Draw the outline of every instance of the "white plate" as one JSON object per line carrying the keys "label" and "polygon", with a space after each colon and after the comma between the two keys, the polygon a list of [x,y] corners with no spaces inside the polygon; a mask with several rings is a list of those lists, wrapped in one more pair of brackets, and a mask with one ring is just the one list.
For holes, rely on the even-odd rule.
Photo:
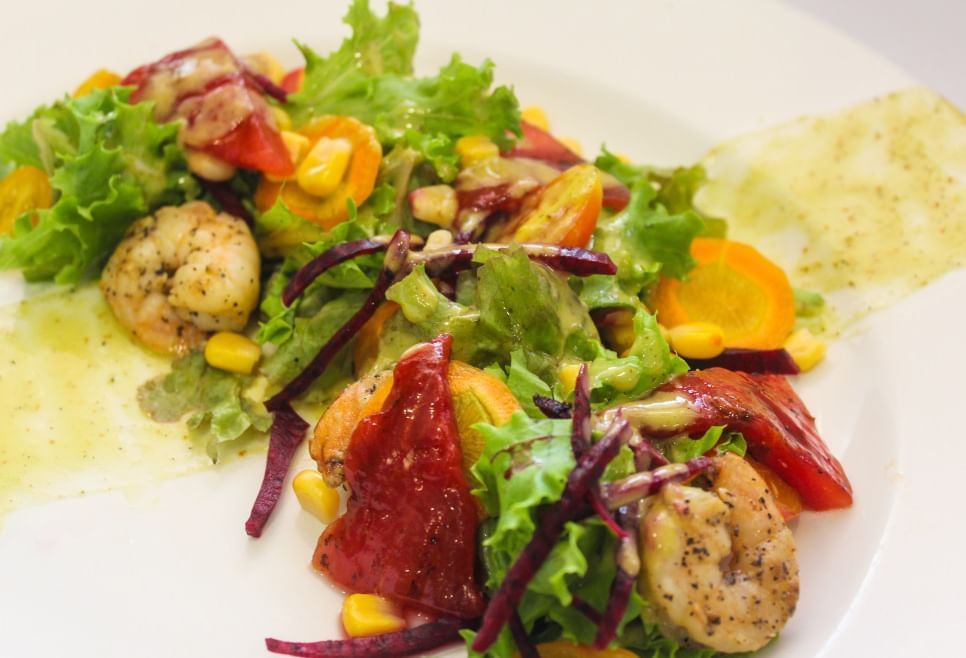
{"label": "white plate", "polygon": [[[339,595],[308,568],[319,527],[286,495],[261,541],[246,538],[242,525],[261,475],[262,461],[256,457],[169,482],[133,497],[114,492],[27,509],[7,517],[0,533],[0,655],[16,658],[59,656],[264,656],[263,637],[309,640],[338,637]],[[966,274],[959,271],[868,322],[865,333],[833,345],[826,363],[797,383],[833,450],[841,456],[857,490],[854,509],[804,517],[797,528],[802,570],[802,602],[796,615],[769,656],[952,655],[966,583],[961,548],[966,535],[954,500],[966,449],[959,427],[966,353],[961,333]],[[693,161],[717,140],[805,113],[828,110],[911,84],[909,77],[844,37],[783,6],[761,2],[516,2],[419,2],[424,29],[418,68],[428,72],[456,47],[473,61],[488,55],[498,62],[498,78],[515,84],[522,102],[546,106],[559,133],[577,135],[589,146],[603,141],[646,162],[673,163]],[[0,29],[0,58],[5,92],[1,114],[10,119],[55,96],[101,65],[123,70],[211,34],[220,34],[239,52],[266,48],[295,56],[287,40],[294,35],[323,50],[338,43],[343,2],[240,3],[236,0],[152,2],[89,0],[83,3],[17,3],[5,9]]]}

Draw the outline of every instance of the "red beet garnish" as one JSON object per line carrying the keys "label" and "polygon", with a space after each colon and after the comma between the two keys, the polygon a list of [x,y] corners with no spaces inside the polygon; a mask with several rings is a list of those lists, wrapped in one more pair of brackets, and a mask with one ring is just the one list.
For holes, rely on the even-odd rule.
{"label": "red beet garnish", "polygon": [[823,510],[847,507],[852,504],[852,487],[842,467],[819,436],[812,416],[783,376],[767,374],[755,375],[716,368],[684,373],[660,387],[659,391],[676,393],[685,399],[692,412],[692,420],[670,432],[660,427],[645,427],[654,437],[683,432],[696,436],[716,425],[725,425],[728,431],[741,432],[748,443],[748,455],[769,467],[798,492],[807,508],[815,510]]}
{"label": "red beet garnish", "polygon": [[607,606],[601,618],[594,644],[597,649],[605,649],[616,636],[617,630],[627,608],[631,592],[636,584],[640,568],[640,561],[637,540],[638,529],[636,515],[623,507],[618,513],[618,520],[623,530],[615,550],[615,557],[617,568],[612,584]]}
{"label": "red beet garnish", "polygon": [[253,223],[253,218],[239,198],[227,183],[221,182],[214,182],[203,179],[200,179],[203,189],[211,195],[218,203],[223,211],[241,219],[250,225]]}
{"label": "red beet garnish", "polygon": [[688,363],[692,369],[705,369],[715,367],[720,367],[728,370],[752,373],[767,373],[783,375],[799,375],[800,369],[790,355],[785,349],[762,350],[739,348],[727,348],[718,356],[711,359],[687,359]]}
{"label": "red beet garnish", "polygon": [[433,622],[402,631],[366,637],[305,643],[283,641],[269,638],[265,640],[267,649],[273,653],[310,658],[388,658],[409,656],[434,650],[459,639],[459,631],[472,626],[474,622],[452,618],[442,618]]}
{"label": "red beet garnish", "polygon": [[[520,245],[531,259],[538,261],[554,269],[579,276],[587,276],[595,274],[616,274],[616,266],[607,254],[579,248],[526,243]],[[429,274],[435,276],[451,270],[465,269],[470,267],[476,250],[482,243],[457,246],[451,249],[429,252],[414,252],[409,259],[412,264],[424,264]],[[483,244],[486,248],[498,251],[506,250],[511,245],[501,244]]]}
{"label": "red beet garnish", "polygon": [[535,405],[547,418],[556,419],[565,419],[571,417],[571,404],[538,394],[533,396],[533,401]]}
{"label": "red beet garnish", "polygon": [[705,456],[700,456],[683,463],[669,464],[650,471],[636,473],[616,481],[601,484],[601,494],[607,508],[614,510],[651,495],[655,493],[666,484],[672,482],[687,480],[710,467],[712,463],[711,459]]}
{"label": "red beet garnish", "polygon": [[623,418],[617,417],[599,442],[593,445],[577,460],[577,464],[569,476],[560,500],[545,510],[541,516],[534,536],[508,570],[501,585],[494,594],[484,614],[480,630],[472,645],[474,651],[486,651],[496,640],[501,630],[515,610],[528,585],[547,557],[559,538],[565,524],[574,519],[586,508],[586,497],[591,487],[596,485],[608,463],[615,457],[621,445],[630,438],[632,430]]}
{"label": "red beet garnish", "polygon": [[356,334],[385,300],[385,293],[405,265],[409,244],[409,233],[398,229],[388,245],[383,268],[372,290],[360,309],[341,327],[335,332],[305,369],[291,381],[278,393],[266,402],[266,408],[272,411],[284,404],[288,403],[306,391],[317,378],[322,375],[332,360],[338,353]]}
{"label": "red beet garnish", "polygon": [[539,658],[539,653],[529,637],[518,613],[515,610],[509,621],[509,625],[510,631],[519,653],[520,658]]}
{"label": "red beet garnish", "polygon": [[345,457],[345,477],[350,493],[346,513],[326,528],[319,541],[312,564],[349,590],[376,593],[429,612],[466,619],[478,618],[484,607],[483,596],[475,580],[477,509],[463,470],[458,431],[447,377],[452,337],[446,334],[413,349],[396,364],[391,391],[380,412],[363,419],[353,432]]}
{"label": "red beet garnish", "polygon": [[245,525],[247,534],[253,537],[259,537],[280,496],[286,476],[296,449],[301,443],[309,426],[287,403],[275,410],[271,430],[265,470],[262,482],[249,517]]}
{"label": "red beet garnish", "polygon": [[284,290],[282,296],[282,302],[289,307],[317,278],[330,269],[342,263],[357,257],[377,252],[387,248],[389,240],[383,236],[357,240],[343,243],[333,246],[304,265],[296,272]]}
{"label": "red beet garnish", "polygon": [[575,384],[572,417],[571,445],[575,458],[579,458],[590,445],[591,433],[591,419],[590,388],[588,367],[586,363],[582,363],[579,369]]}
{"label": "red beet garnish", "polygon": [[510,185],[505,183],[498,185],[471,189],[457,190],[458,207],[460,211],[466,210],[477,211],[495,211],[500,210],[508,212],[514,212],[520,207],[523,197],[514,197],[509,193]]}
{"label": "red beet garnish", "polygon": [[285,89],[271,81],[268,77],[260,73],[253,71],[250,67],[245,67],[245,74],[254,85],[264,94],[273,98],[281,103],[285,103],[287,100],[288,93]]}

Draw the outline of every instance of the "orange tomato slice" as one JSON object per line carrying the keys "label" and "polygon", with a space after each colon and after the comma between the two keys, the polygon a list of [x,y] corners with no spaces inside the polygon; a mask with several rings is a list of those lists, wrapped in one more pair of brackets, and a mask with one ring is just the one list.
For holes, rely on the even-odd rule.
{"label": "orange tomato slice", "polygon": [[360,206],[372,193],[382,157],[381,146],[373,128],[351,117],[341,116],[325,116],[314,120],[300,128],[298,132],[311,140],[307,152],[323,137],[348,140],[352,146],[352,155],[345,175],[336,190],[326,197],[315,196],[305,191],[292,179],[274,183],[263,176],[254,195],[255,206],[262,212],[271,208],[279,196],[292,212],[328,230],[348,217],[347,201],[351,198],[356,206]]}
{"label": "orange tomato slice", "polygon": [[118,85],[122,80],[121,76],[112,71],[102,68],[94,72],[75,89],[72,95],[75,98],[81,97],[87,95],[93,91],[99,89],[103,89]]}
{"label": "orange tomato slice", "polygon": [[568,247],[586,247],[596,227],[602,204],[603,191],[600,173],[594,165],[584,163],[571,167],[552,180],[540,193],[535,206],[520,219],[516,229],[501,241],[508,242],[553,244]]}
{"label": "orange tomato slice", "polygon": [[42,170],[32,166],[26,165],[15,169],[0,182],[0,235],[9,234],[13,229],[15,221],[22,213],[32,210],[49,208],[53,201],[53,192],[47,174]]}
{"label": "orange tomato slice", "polygon": [[698,265],[690,272],[686,281],[665,277],[660,280],[651,301],[662,324],[668,327],[694,322],[709,322],[720,326],[724,333],[726,346],[761,349],[780,348],[791,331],[795,321],[793,291],[784,271],[751,246],[739,242],[715,238],[697,238],[692,243],[691,253]]}
{"label": "orange tomato slice", "polygon": [[353,351],[353,360],[356,376],[361,376],[369,371],[376,362],[380,338],[385,324],[400,308],[398,304],[391,301],[387,301],[379,307],[358,332]]}

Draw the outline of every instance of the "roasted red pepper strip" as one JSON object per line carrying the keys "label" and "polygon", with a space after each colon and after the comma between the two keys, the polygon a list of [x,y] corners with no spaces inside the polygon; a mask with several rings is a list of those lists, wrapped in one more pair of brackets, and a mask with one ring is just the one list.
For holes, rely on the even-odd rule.
{"label": "roasted red pepper strip", "polygon": [[[542,161],[560,170],[565,170],[575,165],[587,162],[581,156],[575,153],[549,133],[525,121],[521,121],[522,139],[517,141],[512,149],[504,154],[509,157],[529,158]],[[602,206],[617,213],[629,204],[630,194],[628,188],[612,177],[605,176],[603,182],[603,191]]]}
{"label": "roasted red pepper strip", "polygon": [[726,425],[728,430],[741,432],[748,443],[748,455],[772,469],[783,480],[798,492],[807,509],[822,510],[849,507],[852,503],[852,487],[840,463],[831,453],[817,432],[813,417],[783,376],[767,374],[754,375],[717,368],[711,368],[682,374],[658,390],[683,393],[689,400],[695,418],[682,430],[692,434],[699,434],[716,425]]}
{"label": "roasted red pepper strip", "polygon": [[484,611],[483,597],[475,580],[477,511],[462,469],[458,432],[446,375],[452,339],[446,334],[415,349],[396,364],[393,387],[381,411],[362,420],[354,432],[346,454],[345,473],[350,492],[346,514],[326,528],[319,541],[313,561],[317,568],[350,590],[379,594],[430,612],[466,619],[476,618]]}
{"label": "roasted red pepper strip", "polygon": [[200,150],[236,166],[283,176],[292,175],[294,167],[262,93],[254,78],[223,42],[217,39],[208,39],[194,47],[172,53],[153,63],[139,67],[124,78],[122,84],[136,87],[130,99],[135,102],[150,100],[155,102],[155,118],[159,121],[184,120],[180,134],[181,141],[188,147]]}

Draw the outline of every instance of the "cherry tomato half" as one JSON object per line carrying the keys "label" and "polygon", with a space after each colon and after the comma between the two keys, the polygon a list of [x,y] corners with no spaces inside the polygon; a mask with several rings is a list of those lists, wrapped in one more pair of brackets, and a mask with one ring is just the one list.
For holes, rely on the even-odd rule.
{"label": "cherry tomato half", "polygon": [[515,241],[521,243],[532,242],[572,247],[586,247],[595,229],[602,205],[602,186],[600,174],[595,166],[586,163],[573,166],[555,178],[540,191],[535,205],[521,217],[512,234],[503,238],[504,242]]}

